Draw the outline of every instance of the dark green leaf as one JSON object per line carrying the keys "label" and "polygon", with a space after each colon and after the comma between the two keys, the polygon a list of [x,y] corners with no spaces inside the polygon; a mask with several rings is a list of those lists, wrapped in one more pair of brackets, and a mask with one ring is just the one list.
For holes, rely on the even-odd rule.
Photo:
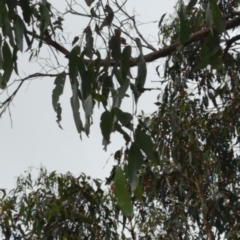
{"label": "dark green leaf", "polygon": [[133,118],[132,114],[125,112],[124,113],[121,109],[117,108],[113,108],[113,111],[115,115],[122,125],[123,126],[125,126],[131,122]]}
{"label": "dark green leaf", "polygon": [[216,27],[218,33],[220,34],[225,31],[225,23],[222,17],[221,12],[219,8],[216,0],[211,0],[212,6],[212,14],[213,22]]}
{"label": "dark green leaf", "polygon": [[10,37],[9,38],[9,40],[12,47],[16,46],[15,45],[13,38],[12,27],[8,18],[5,18],[4,21],[4,23],[2,27],[3,35],[4,36]]}
{"label": "dark green leaf", "polygon": [[110,143],[110,135],[112,131],[113,119],[112,115],[109,111],[106,111],[101,115],[101,119],[100,126],[103,137],[103,141],[104,149],[106,150],[107,145]]}
{"label": "dark green leaf", "polygon": [[128,77],[126,76],[130,76],[131,78],[130,70],[130,66],[131,50],[131,46],[126,46],[123,50],[122,54],[121,67],[122,77],[123,81]]}
{"label": "dark green leaf", "polygon": [[133,142],[131,146],[129,151],[128,166],[128,175],[130,182],[132,192],[133,190],[134,192],[138,185],[138,179],[137,174],[143,163],[143,156],[140,150],[136,144],[136,143]]}
{"label": "dark green leaf", "polygon": [[127,133],[122,129],[121,125],[116,122],[115,122],[114,126],[116,131],[123,135],[124,140],[126,141],[126,146],[131,140],[131,138],[128,133]]}
{"label": "dark green leaf", "polygon": [[23,38],[25,27],[24,23],[20,17],[19,15],[15,15],[14,20],[14,26],[15,40],[17,44],[19,50],[22,51],[23,51]]}
{"label": "dark green leaf", "polygon": [[40,25],[41,33],[42,33],[47,29],[50,23],[50,17],[49,10],[47,6],[42,5],[40,6],[41,18],[41,27]]}
{"label": "dark green leaf", "polygon": [[153,150],[153,146],[154,147],[151,139],[150,136],[149,136],[138,127],[135,132],[135,141],[139,148],[146,154],[149,159],[156,163],[158,163],[158,160],[156,152]]}
{"label": "dark green leaf", "polygon": [[85,31],[85,35],[86,45],[84,51],[85,49],[85,54],[88,58],[92,59],[93,53],[93,42],[94,40],[92,36],[92,32],[90,26],[89,26],[85,29],[84,33]]}
{"label": "dark green leaf", "polygon": [[145,60],[143,55],[141,41],[139,38],[136,38],[136,43],[140,52],[140,53],[137,60],[138,72],[136,80],[136,84],[135,84],[138,89],[140,89],[144,87],[146,79],[147,73],[147,69]]}
{"label": "dark green leaf", "polygon": [[76,77],[77,77],[78,67],[78,63],[79,57],[78,59],[76,48],[73,48],[71,52],[70,51],[69,60],[69,75],[71,82],[75,81]]}
{"label": "dark green leaf", "polygon": [[103,102],[104,107],[105,106],[107,105],[107,101],[111,87],[112,89],[113,87],[112,77],[111,76],[107,76],[103,81],[102,92],[103,97],[107,100]]}
{"label": "dark green leaf", "polygon": [[79,111],[80,107],[80,105],[78,97],[78,82],[76,81],[74,81],[72,85],[72,89],[73,95],[70,100],[72,108],[73,114],[74,119],[75,123],[78,133],[81,133],[83,130],[83,125],[81,120]]}
{"label": "dark green leaf", "polygon": [[31,10],[30,6],[29,1],[24,0],[20,0],[19,2],[22,10],[24,21],[28,24],[30,24]]}
{"label": "dark green leaf", "polygon": [[116,36],[112,36],[109,42],[109,48],[111,51],[111,55],[113,59],[117,62],[121,59],[121,45],[120,38]]}
{"label": "dark green leaf", "polygon": [[126,178],[124,174],[122,169],[119,166],[116,170],[115,177],[115,192],[118,204],[124,215],[127,216],[131,217],[133,214],[133,206],[131,202],[130,195],[126,187],[127,183]]}
{"label": "dark green leaf", "polygon": [[191,31],[190,27],[187,24],[185,14],[185,7],[183,1],[181,1],[180,8],[178,13],[180,22],[180,41],[182,44],[190,37]]}
{"label": "dark green leaf", "polygon": [[3,84],[6,84],[9,80],[11,76],[13,68],[13,64],[12,55],[10,48],[7,42],[5,40],[3,47],[3,57],[4,61],[3,62],[3,68],[4,72],[2,80],[1,87],[3,87],[2,83]]}
{"label": "dark green leaf", "polygon": [[109,5],[106,5],[105,7],[105,11],[107,14],[106,18],[104,19],[101,25],[99,30],[100,30],[104,27],[106,26],[110,26],[112,22],[114,17],[114,13],[112,9]]}

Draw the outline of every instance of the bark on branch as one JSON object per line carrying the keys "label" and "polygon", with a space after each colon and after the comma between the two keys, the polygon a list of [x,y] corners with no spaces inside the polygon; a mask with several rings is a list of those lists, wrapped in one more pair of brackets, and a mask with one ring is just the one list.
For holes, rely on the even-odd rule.
{"label": "bark on branch", "polygon": [[[177,49],[177,47],[181,46],[181,44],[179,41],[177,42],[157,51],[155,51],[145,55],[144,56],[146,62],[152,62],[158,59],[165,57],[169,55]],[[183,45],[186,46],[194,42],[198,41],[207,37],[209,33],[209,29],[205,28],[192,34],[188,41]],[[51,46],[62,53],[67,57],[68,57],[70,52],[65,48],[55,41],[50,38],[50,37],[46,36],[43,40],[47,45]],[[231,20],[227,21],[226,22],[226,30],[234,29],[235,28],[239,26],[240,26],[240,17],[238,17]],[[114,60],[102,60],[100,65],[104,65],[107,63],[111,66],[115,66],[116,64]],[[132,58],[130,61],[130,66],[133,67],[137,65],[137,58]],[[93,60],[89,60],[85,59],[85,62],[88,63]]]}

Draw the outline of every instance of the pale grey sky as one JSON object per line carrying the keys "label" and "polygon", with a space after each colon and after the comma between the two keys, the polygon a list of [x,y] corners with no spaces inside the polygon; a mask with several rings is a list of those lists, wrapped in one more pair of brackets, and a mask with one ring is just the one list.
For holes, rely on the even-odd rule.
{"label": "pale grey sky", "polygon": [[[107,160],[116,150],[120,149],[123,144],[122,138],[117,134],[112,134],[111,138],[112,142],[109,146],[107,152],[104,152],[101,144],[102,140],[102,136],[99,126],[99,120],[102,109],[99,110],[95,107],[93,118],[95,122],[91,128],[90,139],[83,134],[83,141],[80,140],[75,127],[72,115],[70,104],[71,90],[69,84],[66,84],[61,101],[63,110],[62,119],[63,117],[62,125],[64,130],[60,129],[55,121],[56,115],[52,107],[51,97],[54,84],[54,78],[46,78],[42,79],[35,79],[30,82],[26,82],[15,99],[11,107],[12,127],[8,113],[4,114],[0,122],[0,163],[0,188],[12,189],[15,185],[16,178],[31,166],[38,167],[42,165],[46,167],[48,171],[56,170],[62,173],[70,172],[77,175],[82,172],[93,177],[103,179],[108,175],[114,163],[112,157],[106,165]],[[140,27],[142,34],[147,38],[152,40],[157,39],[158,27],[158,22],[163,13],[173,13],[176,0],[161,1],[157,0],[142,1],[136,0],[128,0],[127,9],[130,14],[133,10],[138,14],[136,18],[142,22],[147,22],[158,21],[155,23],[150,23]],[[80,34],[85,26],[81,24],[80,18],[72,17],[70,15],[65,18],[64,32],[70,33],[75,32],[68,37],[70,43],[75,35]],[[157,91],[147,93],[142,96],[139,101],[138,110],[143,110],[149,113],[157,109],[153,104],[156,100]],[[21,77],[33,73],[38,72],[40,68],[37,64],[28,63],[28,54],[24,54],[20,59],[19,72]],[[159,83],[151,83],[151,80],[158,80],[155,70],[156,63],[150,63],[148,68],[147,87],[158,87]],[[124,110],[132,112],[132,101],[130,98],[123,101]],[[66,1],[53,0],[48,1],[58,8],[64,8]],[[62,57],[59,57],[60,62],[66,65],[68,61]],[[86,6],[83,0],[77,2]],[[50,53],[46,52],[46,58]],[[79,23],[75,22],[77,18]],[[64,46],[70,49],[70,46]]]}

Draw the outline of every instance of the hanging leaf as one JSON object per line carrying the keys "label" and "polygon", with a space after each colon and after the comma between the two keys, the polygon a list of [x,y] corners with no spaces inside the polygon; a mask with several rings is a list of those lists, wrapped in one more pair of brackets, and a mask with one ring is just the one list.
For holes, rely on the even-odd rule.
{"label": "hanging leaf", "polygon": [[2,27],[3,36],[8,37],[9,39],[9,41],[12,47],[14,48],[15,44],[14,42],[12,28],[9,20],[6,16],[6,18],[4,18],[4,23]]}
{"label": "hanging leaf", "polygon": [[61,121],[61,114],[62,110],[61,106],[59,102],[59,99],[63,92],[64,87],[66,78],[66,74],[65,72],[61,72],[56,78],[54,84],[55,84],[55,88],[53,89],[52,96],[52,103],[54,111],[57,113],[57,122],[60,128],[62,128],[60,123]]}
{"label": "hanging leaf", "polygon": [[85,99],[91,94],[92,90],[92,83],[94,79],[94,72],[90,70],[86,71],[85,72],[85,73],[82,79],[80,80],[82,80],[81,87],[81,91],[83,98],[84,99]]}
{"label": "hanging leaf", "polygon": [[122,129],[121,125],[116,122],[115,122],[114,126],[116,131],[123,135],[123,137],[126,143],[127,146],[128,144],[131,140],[131,138],[128,133],[127,133]]}
{"label": "hanging leaf", "polygon": [[15,15],[14,20],[14,26],[15,40],[17,44],[18,48],[22,53],[23,50],[23,38],[25,27],[24,23],[20,17],[19,15]]}
{"label": "hanging leaf", "polygon": [[70,53],[69,56],[69,75],[71,82],[75,81],[76,77],[77,77],[78,67],[78,59],[79,61],[77,54],[76,47],[74,47]]}
{"label": "hanging leaf", "polygon": [[185,13],[185,6],[183,0],[181,0],[180,3],[180,8],[178,12],[180,23],[180,41],[182,44],[189,38],[191,34],[191,30],[189,26],[187,25]]}
{"label": "hanging leaf", "polygon": [[221,12],[219,8],[216,0],[211,0],[212,6],[212,15],[213,23],[216,27],[218,33],[220,34],[225,31],[225,23],[222,17]]}
{"label": "hanging leaf", "polygon": [[99,31],[103,29],[102,28],[106,26],[110,26],[112,22],[114,17],[114,13],[112,9],[109,5],[106,5],[105,7],[105,11],[107,14],[107,15],[103,21],[99,29]]}
{"label": "hanging leaf", "polygon": [[9,80],[11,76],[13,69],[13,65],[12,54],[9,46],[7,42],[5,40],[2,51],[3,53],[3,67],[4,73],[2,78],[2,82],[0,84],[1,84],[1,88],[5,88],[4,87]]}
{"label": "hanging leaf", "polygon": [[94,1],[95,0],[85,0],[86,3],[89,8],[91,5]]}
{"label": "hanging leaf", "polygon": [[136,81],[136,85],[139,90],[140,87],[140,89],[144,87],[146,79],[147,71],[146,63],[143,55],[141,41],[139,38],[136,38],[136,43],[140,52],[140,53],[137,60],[138,71]]}
{"label": "hanging leaf", "polygon": [[110,135],[112,131],[113,119],[111,113],[108,111],[106,111],[101,115],[101,119],[100,126],[103,137],[103,141],[104,149],[105,151],[107,148],[107,146],[110,142]]}
{"label": "hanging leaf", "polygon": [[131,189],[133,192],[137,188],[139,180],[138,179],[137,174],[143,163],[143,156],[140,150],[136,144],[136,143],[133,142],[131,146],[129,151],[128,164],[128,175],[130,182]]}
{"label": "hanging leaf", "polygon": [[156,163],[158,163],[158,160],[156,152],[153,149],[154,147],[151,139],[150,136],[149,136],[138,127],[135,132],[135,141],[139,148],[146,154],[149,159]]}
{"label": "hanging leaf", "polygon": [[111,37],[110,41],[109,42],[109,48],[111,51],[111,55],[113,59],[117,62],[121,59],[121,43],[120,39],[121,31],[118,31],[118,29],[115,29],[115,35]]}
{"label": "hanging leaf", "polygon": [[126,78],[128,77],[126,76],[130,76],[131,77],[130,71],[130,67],[131,51],[131,46],[127,46],[123,49],[121,62],[121,66],[122,78],[124,82]]}
{"label": "hanging leaf", "polygon": [[[76,127],[79,134],[83,131],[83,125],[80,116],[80,111],[79,113],[80,105],[78,95],[78,82],[76,81],[74,81],[72,85],[72,89],[73,95],[70,100],[73,113],[73,115]],[[81,138],[81,135],[80,136]]]}
{"label": "hanging leaf", "polygon": [[124,113],[121,109],[117,108],[113,108],[113,111],[115,115],[119,121],[122,125],[122,126],[126,126],[127,125],[131,122],[133,118],[132,114],[125,112]]}
{"label": "hanging leaf", "polygon": [[40,5],[41,19],[41,23],[40,28],[42,34],[48,27],[50,23],[50,16],[48,7],[43,5]]}
{"label": "hanging leaf", "polygon": [[131,202],[130,195],[127,189],[127,183],[126,178],[124,174],[122,169],[119,166],[116,170],[115,177],[115,192],[118,204],[124,215],[124,216],[129,217],[131,217],[133,214],[133,206]]}
{"label": "hanging leaf", "polygon": [[89,26],[85,29],[84,33],[85,31],[85,35],[86,45],[84,49],[85,50],[85,54],[88,58],[92,59],[93,53],[93,42],[94,40],[92,36],[92,32],[90,26]]}
{"label": "hanging leaf", "polygon": [[31,14],[31,10],[29,2],[25,0],[20,0],[19,3],[21,7],[23,15],[24,21],[28,24],[30,24]]}
{"label": "hanging leaf", "polygon": [[[105,99],[109,99],[108,98],[110,92],[110,89],[114,87],[113,86],[112,77],[110,76],[108,76],[104,78],[102,88],[102,95]],[[103,102],[103,105],[106,106],[107,104],[107,100]]]}

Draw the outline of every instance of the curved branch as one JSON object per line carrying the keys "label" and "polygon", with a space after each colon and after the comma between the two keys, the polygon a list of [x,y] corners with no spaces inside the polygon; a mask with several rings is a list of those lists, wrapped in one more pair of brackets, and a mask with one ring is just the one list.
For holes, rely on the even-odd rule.
{"label": "curved branch", "polygon": [[[157,51],[155,51],[145,55],[144,56],[146,62],[152,62],[155,60],[165,57],[169,55],[177,49],[177,47],[181,46],[182,45],[179,41],[175,43],[161,49]],[[198,41],[207,37],[209,33],[209,29],[205,28],[192,34],[192,36],[186,41],[187,42],[183,45],[186,46],[194,42]],[[43,40],[47,45],[54,47],[54,48],[62,53],[68,58],[70,52],[65,48],[55,41],[50,38],[52,37],[46,36],[45,36]],[[226,22],[226,30],[234,29],[235,28],[239,26],[240,26],[240,17],[238,17],[233,19]],[[110,66],[116,66],[116,64],[114,60],[101,60],[101,65],[105,65],[106,61],[107,61]],[[137,65],[137,58],[132,58],[130,61],[130,66],[133,67]],[[84,60],[87,64],[95,60],[89,60],[86,59]]]}

